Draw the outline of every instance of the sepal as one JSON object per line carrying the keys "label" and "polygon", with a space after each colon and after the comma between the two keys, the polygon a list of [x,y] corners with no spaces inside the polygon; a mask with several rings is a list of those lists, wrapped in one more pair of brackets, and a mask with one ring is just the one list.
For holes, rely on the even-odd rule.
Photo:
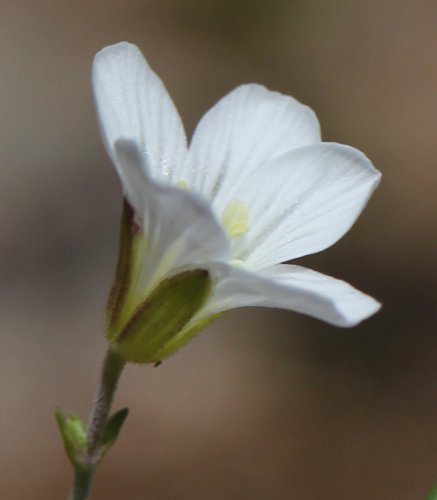
{"label": "sepal", "polygon": [[122,323],[128,307],[130,287],[138,262],[137,255],[137,247],[141,238],[140,229],[135,220],[135,212],[126,199],[124,199],[120,226],[118,260],[114,279],[107,304],[106,325],[107,336],[111,341],[111,336],[115,335]]}
{"label": "sepal", "polygon": [[175,336],[168,341],[154,356],[153,361],[156,363],[164,359],[173,354],[185,345],[196,335],[210,323],[222,315],[222,313],[217,313],[197,321],[186,327]]}
{"label": "sepal", "polygon": [[[138,308],[125,327],[113,342],[113,347],[125,361],[140,363],[150,363],[158,361],[156,354],[162,352],[163,347],[180,333],[210,296],[212,283],[208,270],[194,269],[181,272],[162,281]],[[174,349],[169,353],[164,352],[165,356],[172,353]]]}

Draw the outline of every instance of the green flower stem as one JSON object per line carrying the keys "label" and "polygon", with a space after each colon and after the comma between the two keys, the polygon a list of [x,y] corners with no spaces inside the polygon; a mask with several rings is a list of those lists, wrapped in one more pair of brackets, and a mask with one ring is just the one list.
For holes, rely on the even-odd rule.
{"label": "green flower stem", "polygon": [[74,482],[72,491],[69,500],[84,500],[88,498],[91,482],[93,470],[90,468],[85,469],[83,468],[75,467],[74,472]]}
{"label": "green flower stem", "polygon": [[100,384],[98,388],[96,397],[94,401],[89,420],[88,425],[87,444],[87,453],[89,460],[87,463],[94,465],[94,455],[99,444],[102,432],[107,420],[119,378],[126,362],[113,350],[108,349],[104,360]]}
{"label": "green flower stem", "polygon": [[102,455],[100,449],[100,445],[103,431],[107,422],[112,402],[119,378],[126,362],[113,350],[108,349],[103,364],[100,383],[92,408],[88,424],[87,441],[87,447],[82,466],[75,466],[73,491],[70,497],[71,500],[87,500],[94,471]]}

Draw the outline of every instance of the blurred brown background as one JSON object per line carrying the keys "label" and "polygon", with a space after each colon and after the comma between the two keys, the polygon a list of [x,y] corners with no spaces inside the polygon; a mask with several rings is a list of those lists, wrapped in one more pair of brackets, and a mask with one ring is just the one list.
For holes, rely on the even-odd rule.
{"label": "blurred brown background", "polygon": [[350,144],[365,151],[383,173],[383,183],[351,233],[327,252],[301,260],[306,265],[344,279],[384,302],[381,313],[353,330],[341,330],[290,312],[247,309],[227,314],[160,368],[130,367],[124,372],[114,408],[129,406],[132,411],[119,440],[96,475],[93,499],[163,500],[180,499],[421,500],[437,477],[437,444],[436,217],[437,2],[433,0],[137,0],[113,1],[18,0],[1,2],[0,33],[0,189],[1,265],[0,366],[0,497],[15,500],[65,498],[72,477],[52,418],[55,406],[87,416],[104,351],[103,310],[115,262],[121,188],[99,139],[90,88],[90,66],[93,54],[103,46],[124,39],[138,44],[171,92],[189,132],[205,110],[237,84],[254,81],[297,97],[317,111],[325,139]]}

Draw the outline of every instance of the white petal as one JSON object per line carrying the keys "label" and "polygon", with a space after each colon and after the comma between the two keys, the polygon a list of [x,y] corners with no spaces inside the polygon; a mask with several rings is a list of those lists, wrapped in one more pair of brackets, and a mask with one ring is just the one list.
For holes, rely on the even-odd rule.
{"label": "white petal", "polygon": [[294,150],[273,161],[252,176],[240,190],[229,194],[230,197],[234,196],[248,206],[248,232],[236,242],[233,252],[233,258],[243,260],[247,266],[256,269],[293,259],[320,251],[332,245],[348,231],[361,212],[380,179],[380,174],[362,153],[352,147],[331,143],[321,143]]}
{"label": "white petal", "polygon": [[115,146],[116,159],[123,172],[123,181],[128,200],[134,208],[145,235],[145,254],[141,272],[138,278],[137,290],[145,295],[157,281],[173,269],[183,266],[200,266],[210,260],[226,261],[229,257],[229,244],[221,226],[206,203],[198,196],[186,191],[152,180],[147,174],[140,152],[134,143],[120,139]]}
{"label": "white petal", "polygon": [[[244,269],[221,264],[210,265],[210,270],[216,277],[217,283],[214,295],[211,299],[209,304],[202,313],[202,317],[232,308],[248,306],[261,306],[288,309],[314,317],[334,325],[345,327],[353,326],[373,314],[380,308],[380,304],[371,297],[360,292],[344,282],[300,266],[284,265],[278,265],[267,269],[262,273],[249,272]],[[194,320],[203,319],[198,317]]]}
{"label": "white petal", "polygon": [[174,170],[178,170],[185,159],[187,146],[184,129],[177,111],[161,80],[150,68],[138,48],[126,42],[122,42],[103,49],[95,56],[92,75],[94,94],[102,133],[108,153],[115,163],[115,142],[119,139],[133,140],[139,145],[151,173],[155,178],[172,180]]}
{"label": "white petal", "polygon": [[190,147],[189,156],[183,178],[192,188],[200,192],[208,199],[219,197],[221,192],[225,193],[237,183],[244,182],[247,176],[261,165],[279,155],[294,148],[320,141],[320,128],[316,117],[310,108],[301,104],[291,97],[270,91],[260,85],[250,84],[240,86],[223,98],[207,112],[197,126]]}

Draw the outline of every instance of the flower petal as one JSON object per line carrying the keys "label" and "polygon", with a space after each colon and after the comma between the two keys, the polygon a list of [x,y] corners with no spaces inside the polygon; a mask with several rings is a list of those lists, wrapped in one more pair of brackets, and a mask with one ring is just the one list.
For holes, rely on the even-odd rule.
{"label": "flower petal", "polygon": [[209,267],[210,273],[218,280],[212,298],[201,314],[194,318],[193,322],[222,311],[238,307],[251,306],[261,306],[288,309],[314,317],[334,325],[345,327],[353,326],[373,314],[380,308],[380,304],[371,297],[360,292],[345,282],[299,266],[291,265],[281,265],[273,266],[260,273],[249,272],[242,268],[216,263]]}
{"label": "flower petal", "polygon": [[244,182],[246,178],[262,164],[294,148],[320,141],[320,128],[316,117],[312,110],[291,97],[270,91],[260,85],[249,84],[240,86],[223,98],[207,112],[198,125],[193,136],[183,178],[190,187],[202,193],[206,198],[211,200],[218,197],[236,183]]}
{"label": "flower petal", "polygon": [[143,262],[136,288],[141,295],[145,296],[159,279],[175,268],[200,265],[210,260],[227,260],[229,256],[229,243],[221,225],[217,220],[208,205],[198,195],[153,180],[149,177],[138,147],[132,141],[120,140],[115,143],[115,151],[117,162],[122,170],[122,179],[128,199],[135,209],[145,236],[145,255],[141,256]]}
{"label": "flower petal", "polygon": [[184,162],[187,148],[184,129],[177,111],[161,80],[150,68],[137,47],[126,42],[122,42],[103,49],[95,56],[92,75],[94,94],[103,138],[108,152],[115,163],[115,142],[119,139],[133,140],[139,145],[151,174],[158,179],[172,179],[173,173]]}
{"label": "flower petal", "polygon": [[319,143],[294,150],[274,160],[256,173],[238,190],[230,190],[229,197],[234,197],[248,206],[248,231],[235,242],[233,249],[233,258],[243,260],[248,267],[258,269],[320,251],[332,245],[346,233],[360,214],[380,180],[380,174],[362,153],[351,147],[333,143]]}

